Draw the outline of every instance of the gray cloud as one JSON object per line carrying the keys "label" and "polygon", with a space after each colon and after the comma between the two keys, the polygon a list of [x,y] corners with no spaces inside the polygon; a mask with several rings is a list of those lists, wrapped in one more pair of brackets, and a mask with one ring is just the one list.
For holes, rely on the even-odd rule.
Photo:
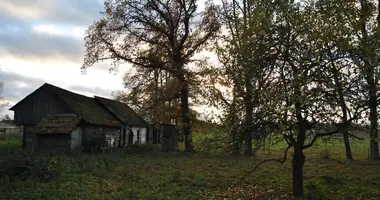
{"label": "gray cloud", "polygon": [[82,63],[85,49],[83,39],[62,35],[52,35],[40,33],[32,31],[32,26],[40,24],[48,25],[52,24],[61,27],[71,27],[73,26],[86,27],[92,24],[94,20],[99,19],[99,12],[103,9],[102,1],[98,0],[32,0],[2,0],[0,7],[0,56],[10,55],[26,59],[38,59],[42,60],[61,59],[68,60]]}
{"label": "gray cloud", "polygon": [[30,30],[30,28],[21,27],[21,28],[15,30],[9,29],[5,32],[0,32],[0,52],[18,57],[31,59],[35,58],[42,59],[63,59],[75,61],[82,62],[85,49],[84,50],[83,41],[76,39],[72,37],[59,35],[51,35],[43,34],[36,32]]}
{"label": "gray cloud", "polygon": [[[11,16],[15,19],[22,20],[28,20],[28,15],[34,16],[32,20],[47,23],[56,23],[70,25],[83,25],[88,26],[95,20],[99,18],[99,13],[103,8],[102,1],[98,0],[30,0],[2,0],[2,6],[0,6],[0,11],[1,15],[6,16],[4,15]],[[19,11],[23,11],[27,10],[29,13],[23,13]]]}
{"label": "gray cloud", "polygon": [[[0,71],[0,80],[4,81],[5,87],[3,93],[4,99],[11,102],[8,106],[0,110],[0,117],[4,115],[9,113],[8,109],[16,103],[18,102],[34,91],[45,83],[44,79],[33,78],[10,72]],[[102,88],[97,87],[91,88],[79,85],[75,85],[68,87],[68,90],[82,94],[92,94],[105,97],[110,97],[112,91]],[[61,87],[59,83],[50,83],[60,87]]]}
{"label": "gray cloud", "polygon": [[85,94],[86,93],[90,93],[96,95],[96,96],[109,97],[111,96],[112,91],[107,89],[97,87],[93,88],[86,87],[84,86],[76,85],[68,88],[69,90],[78,92],[79,93]]}
{"label": "gray cloud", "polygon": [[15,103],[19,101],[25,97],[39,87],[44,84],[44,80],[29,77],[14,73],[8,72],[0,71],[0,80],[4,81],[5,85],[5,87],[3,93],[4,99],[11,102]]}

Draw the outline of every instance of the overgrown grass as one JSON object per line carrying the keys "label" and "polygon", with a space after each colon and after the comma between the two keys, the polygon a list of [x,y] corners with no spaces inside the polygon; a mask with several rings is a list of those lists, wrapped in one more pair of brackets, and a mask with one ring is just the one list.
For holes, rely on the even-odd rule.
{"label": "overgrown grass", "polygon": [[[171,153],[163,153],[155,151],[156,145],[141,146],[128,149],[116,149],[106,153],[96,154],[64,155],[33,154],[24,152],[19,149],[20,144],[17,138],[0,139],[0,151],[2,160],[29,160],[30,171],[10,177],[3,172],[0,182],[0,199],[99,199],[103,200],[112,199],[233,199],[291,199],[291,166],[290,159],[283,165],[275,163],[268,163],[261,166],[257,171],[246,178],[241,185],[234,185],[240,180],[244,173],[261,160],[269,158],[278,158],[282,156],[283,147],[280,145],[259,151],[256,158],[240,156],[219,155],[200,153],[191,154],[175,152]],[[304,168],[305,184],[305,194],[307,199],[380,199],[380,162],[367,160],[367,140],[353,143],[354,161],[349,162],[344,159],[344,146],[338,141],[326,143],[318,143],[316,147],[306,151],[307,160]]]}

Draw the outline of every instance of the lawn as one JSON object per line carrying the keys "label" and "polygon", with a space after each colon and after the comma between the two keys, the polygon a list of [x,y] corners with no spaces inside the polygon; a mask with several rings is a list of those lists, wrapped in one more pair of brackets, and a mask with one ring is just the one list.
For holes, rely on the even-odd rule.
{"label": "lawn", "polygon": [[[4,164],[6,160],[28,160],[32,167],[28,174],[21,174],[17,177],[9,177],[2,168],[0,182],[0,199],[87,199],[91,200],[96,199],[104,200],[111,199],[237,199],[291,199],[291,166],[290,159],[283,165],[276,163],[268,163],[261,166],[257,171],[246,178],[242,184],[237,184],[246,171],[263,159],[272,158],[278,158],[282,156],[282,147],[261,150],[256,157],[233,156],[201,153],[190,154],[177,152],[173,153],[163,153],[156,151],[153,145],[146,146],[135,149],[118,149],[101,154],[61,155],[36,155],[20,151],[18,138],[4,138],[0,139],[0,154]],[[380,199],[380,162],[367,160],[367,142],[354,142],[353,149],[355,161],[347,162],[344,158],[344,149],[342,144],[336,142],[317,146],[306,151],[307,160],[304,169],[306,197],[310,199]]]}

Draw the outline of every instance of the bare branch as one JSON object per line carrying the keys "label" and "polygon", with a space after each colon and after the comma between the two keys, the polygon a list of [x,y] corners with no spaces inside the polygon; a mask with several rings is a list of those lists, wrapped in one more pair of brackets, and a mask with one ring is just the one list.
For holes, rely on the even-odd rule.
{"label": "bare branch", "polygon": [[302,149],[306,149],[312,147],[313,145],[319,137],[331,136],[332,135],[339,133],[340,129],[339,128],[335,130],[330,132],[322,133],[317,133],[313,138],[309,144],[305,145],[304,145]]}
{"label": "bare branch", "polygon": [[240,186],[244,180],[247,176],[251,174],[261,165],[268,162],[277,162],[283,164],[286,162],[287,156],[287,154],[288,150],[294,145],[287,145],[289,146],[285,149],[283,158],[277,159],[270,159],[264,160],[260,162],[251,170],[245,173],[241,180],[239,182]]}

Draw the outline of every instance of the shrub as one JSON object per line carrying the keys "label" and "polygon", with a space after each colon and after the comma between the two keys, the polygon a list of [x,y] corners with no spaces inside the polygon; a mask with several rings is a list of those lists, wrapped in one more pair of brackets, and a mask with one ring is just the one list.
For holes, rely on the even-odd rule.
{"label": "shrub", "polygon": [[312,200],[324,200],[326,199],[326,195],[325,195],[323,190],[321,188],[319,182],[318,182],[315,180],[311,180],[306,182],[305,187],[306,191],[305,192],[305,199]]}
{"label": "shrub", "polygon": [[101,137],[103,138],[89,139],[84,141],[83,146],[83,151],[86,152],[96,153],[97,152],[104,152],[108,149],[108,145],[105,139],[105,138]]}

